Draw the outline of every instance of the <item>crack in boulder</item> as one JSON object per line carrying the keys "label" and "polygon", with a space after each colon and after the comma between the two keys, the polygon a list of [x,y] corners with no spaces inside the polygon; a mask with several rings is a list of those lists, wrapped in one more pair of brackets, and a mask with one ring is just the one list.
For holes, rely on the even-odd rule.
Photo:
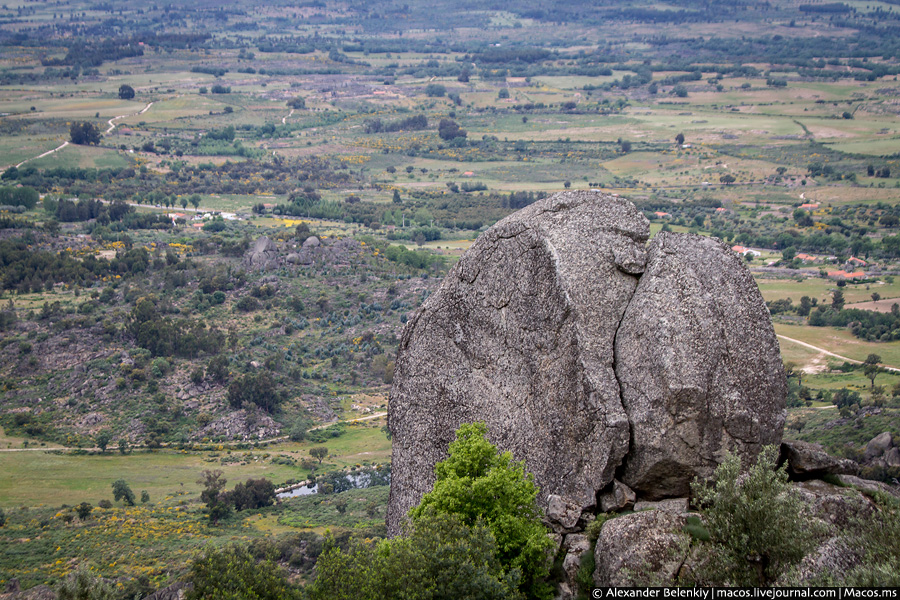
{"label": "crack in boulder", "polygon": [[392,482],[388,514],[388,532],[396,535],[406,514],[434,484],[434,463],[443,459],[459,425],[473,421],[486,421],[492,442],[525,462],[540,489],[538,500],[545,509],[551,496],[580,511],[595,508],[597,494],[616,476],[648,499],[682,495],[693,476],[710,474],[729,448],[749,459],[765,444],[780,442],[786,387],[777,342],[764,304],[746,268],[723,243],[697,236],[660,234],[648,246],[649,222],[634,205],[621,198],[596,192],[580,191],[556,194],[506,218],[481,235],[405,328],[399,347],[388,418],[393,437]]}

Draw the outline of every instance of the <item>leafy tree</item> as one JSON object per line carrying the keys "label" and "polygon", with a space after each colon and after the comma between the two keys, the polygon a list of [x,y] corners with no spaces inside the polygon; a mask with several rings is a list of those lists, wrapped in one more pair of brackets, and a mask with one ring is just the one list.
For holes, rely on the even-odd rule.
{"label": "leafy tree", "polygon": [[57,590],[57,600],[115,600],[117,595],[113,584],[91,573],[89,567],[83,563],[78,566],[75,572],[66,577],[60,584]]}
{"label": "leafy tree", "polygon": [[300,598],[300,591],[290,585],[283,570],[272,560],[257,561],[245,548],[235,545],[229,545],[222,548],[208,547],[192,563],[188,579],[194,586],[186,595],[186,600],[291,600]]}
{"label": "leafy tree", "polygon": [[70,127],[70,140],[73,144],[82,145],[92,145],[99,144],[100,140],[100,132],[92,123],[84,121],[85,122],[73,122]]}
{"label": "leafy tree", "polygon": [[150,496],[148,492],[149,491],[143,490],[141,492],[141,501],[142,503],[146,503],[150,501]]}
{"label": "leafy tree", "polygon": [[1,507],[0,510],[0,527],[2,527],[5,525],[7,518],[5,513]]}
{"label": "leafy tree", "polygon": [[305,439],[312,422],[309,418],[304,415],[300,415],[294,421],[289,432],[289,437],[292,441],[299,442]]}
{"label": "leafy tree", "polygon": [[840,409],[844,408],[848,408],[854,405],[859,405],[862,399],[859,393],[848,388],[842,388],[835,391],[832,396],[832,403]]}
{"label": "leafy tree", "polygon": [[234,380],[228,387],[228,398],[230,405],[234,408],[239,408],[243,406],[253,404],[268,412],[274,411],[282,400],[281,394],[277,389],[275,380],[266,371],[255,374],[248,374],[238,380]]}
{"label": "leafy tree", "polygon": [[449,141],[458,138],[464,138],[467,136],[467,132],[461,128],[454,120],[447,118],[443,118],[439,123],[438,132],[441,139]]}
{"label": "leafy tree", "polygon": [[92,504],[85,502],[83,502],[76,507],[76,512],[80,520],[84,521],[90,516],[93,509]]}
{"label": "leafy tree", "polygon": [[443,97],[446,93],[446,88],[443,84],[430,83],[425,87],[425,92],[428,97]]}
{"label": "leafy tree", "polygon": [[320,465],[324,458],[328,456],[328,451],[327,447],[323,446],[318,446],[310,449],[309,453],[312,457],[317,459]]}
{"label": "leafy tree", "polygon": [[104,429],[99,432],[96,436],[96,441],[97,447],[101,449],[101,453],[105,453],[108,445],[112,437],[111,431]]}
{"label": "leafy tree", "polygon": [[873,353],[869,354],[864,362],[864,373],[871,383],[871,388],[874,388],[874,382],[876,377],[880,370],[878,365],[881,361],[880,355],[879,355]]}
{"label": "leafy tree", "polygon": [[127,100],[135,98],[135,89],[131,86],[126,84],[122,84],[118,91],[118,95],[120,99]]}
{"label": "leafy tree", "polygon": [[675,139],[676,143],[680,145],[684,144],[685,141],[685,137],[683,133],[680,133],[676,135]]}
{"label": "leafy tree", "polygon": [[805,510],[805,505],[789,484],[785,465],[777,469],[778,446],[765,446],[752,467],[743,475],[738,455],[729,454],[715,472],[714,483],[696,482],[692,485],[695,499],[703,508],[704,521],[711,539],[702,545],[701,578],[705,584],[727,584],[737,586],[770,586],[785,572],[800,561],[812,547],[821,531]]}
{"label": "leafy tree", "polygon": [[211,524],[215,524],[222,518],[226,517],[230,513],[230,508],[222,492],[227,482],[222,476],[224,471],[218,470],[204,470],[196,483],[204,487],[201,493],[201,500],[206,504],[208,511],[208,517]]}
{"label": "leafy tree", "polygon": [[274,484],[269,480],[264,478],[247,480],[245,483],[240,483],[235,486],[234,490],[227,495],[227,499],[234,506],[235,510],[240,511],[246,509],[257,509],[272,505],[276,497]]}
{"label": "leafy tree", "polygon": [[845,300],[842,290],[835,290],[832,294],[832,300],[831,305],[834,310],[839,311],[843,309]]}
{"label": "leafy tree", "polygon": [[116,501],[122,500],[126,506],[134,506],[135,502],[135,495],[124,479],[119,479],[112,483],[114,499]]}
{"label": "leafy tree", "polygon": [[521,589],[533,597],[552,597],[552,588],[544,580],[548,573],[548,553],[553,546],[540,519],[540,512],[536,503],[537,490],[531,474],[526,475],[523,462],[514,462],[510,452],[498,453],[497,448],[486,439],[487,427],[483,422],[461,425],[449,449],[449,457],[435,466],[436,479],[433,490],[424,496],[419,506],[412,509],[410,515],[414,522],[429,510],[458,516],[463,523],[471,527],[482,521],[490,530],[497,542],[500,563],[507,569],[517,569],[522,573]]}

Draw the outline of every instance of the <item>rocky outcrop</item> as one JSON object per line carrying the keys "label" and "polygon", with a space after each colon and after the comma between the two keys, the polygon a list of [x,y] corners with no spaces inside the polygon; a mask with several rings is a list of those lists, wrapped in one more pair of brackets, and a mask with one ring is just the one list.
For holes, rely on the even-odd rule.
{"label": "rocky outcrop", "polygon": [[661,233],[649,244],[647,266],[621,322],[616,341],[616,374],[622,388],[622,399],[631,424],[631,445],[619,478],[638,493],[651,498],[688,495],[690,482],[696,477],[708,478],[730,449],[745,458],[755,457],[763,446],[780,442],[784,421],[783,401],[787,391],[778,345],[766,307],[752,276],[735,253],[717,239],[692,235]]}
{"label": "rocky outcrop", "polygon": [[266,439],[276,437],[281,433],[280,426],[269,416],[260,410],[252,409],[242,409],[226,414],[193,433],[195,439],[209,438],[221,436],[227,439],[249,441]]}
{"label": "rocky outcrop", "polygon": [[277,247],[273,241],[267,237],[264,236],[257,239],[255,243],[246,252],[241,264],[246,268],[254,270],[272,270],[278,266],[278,251]]}
{"label": "rocky outcrop", "polygon": [[[398,533],[404,515],[432,487],[434,463],[443,458],[458,426],[465,422],[486,421],[492,442],[525,462],[540,490],[539,502],[546,510],[553,496],[558,532],[567,532],[583,511],[596,509],[598,493],[617,478],[647,500],[684,495],[693,476],[708,477],[729,449],[749,461],[764,444],[779,443],[784,417],[785,379],[767,310],[746,268],[723,243],[697,236],[660,234],[647,249],[648,222],[630,201],[596,192],[580,191],[557,194],[509,216],[481,235],[405,328],[397,357],[389,414],[393,442],[392,483],[388,517],[389,533]],[[612,497],[612,503],[635,501]]]}

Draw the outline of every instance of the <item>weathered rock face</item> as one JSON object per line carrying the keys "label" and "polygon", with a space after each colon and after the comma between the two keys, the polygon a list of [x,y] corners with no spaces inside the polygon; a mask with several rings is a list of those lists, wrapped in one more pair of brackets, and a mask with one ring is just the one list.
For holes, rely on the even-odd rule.
{"label": "weathered rock face", "polygon": [[622,398],[632,426],[632,441],[620,480],[649,498],[687,495],[693,477],[709,478],[728,450],[753,458],[764,445],[780,442],[784,421],[783,401],[787,391],[777,340],[771,325],[767,309],[755,283],[738,256],[718,240],[702,236],[661,233],[649,244],[647,267],[628,306],[616,340],[616,371],[622,390]]}
{"label": "weathered rock face", "polygon": [[578,512],[596,506],[598,494],[615,476],[646,498],[683,496],[692,477],[709,475],[729,448],[749,459],[765,444],[781,441],[786,383],[767,310],[747,270],[724,244],[695,236],[661,234],[645,251],[649,223],[631,203],[614,196],[582,191],[554,195],[504,219],[481,236],[405,328],[398,353],[389,416],[393,438],[392,485],[388,516],[388,531],[396,533],[405,514],[432,487],[434,463],[444,458],[458,426],[466,421],[486,421],[492,442],[525,462],[540,489],[539,501],[546,509],[550,495],[565,509],[566,521],[577,521]]}

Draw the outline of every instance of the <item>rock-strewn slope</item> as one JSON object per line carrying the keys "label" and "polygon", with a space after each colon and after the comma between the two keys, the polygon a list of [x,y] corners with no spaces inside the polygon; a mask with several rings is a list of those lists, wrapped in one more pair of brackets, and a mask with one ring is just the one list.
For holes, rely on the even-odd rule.
{"label": "rock-strewn slope", "polygon": [[615,196],[583,191],[556,194],[504,219],[481,236],[406,327],[399,348],[389,414],[393,443],[393,474],[387,526],[395,534],[405,514],[432,487],[434,463],[444,458],[455,431],[462,422],[486,421],[493,442],[525,462],[540,488],[539,500],[545,507],[551,495],[571,513],[595,507],[597,493],[612,481],[618,470],[648,498],[680,495],[693,474],[708,474],[727,448],[753,456],[761,445],[780,441],[786,385],[768,313],[747,271],[724,245],[692,236],[665,235],[650,245],[650,272],[644,276],[649,223],[631,203]]}

